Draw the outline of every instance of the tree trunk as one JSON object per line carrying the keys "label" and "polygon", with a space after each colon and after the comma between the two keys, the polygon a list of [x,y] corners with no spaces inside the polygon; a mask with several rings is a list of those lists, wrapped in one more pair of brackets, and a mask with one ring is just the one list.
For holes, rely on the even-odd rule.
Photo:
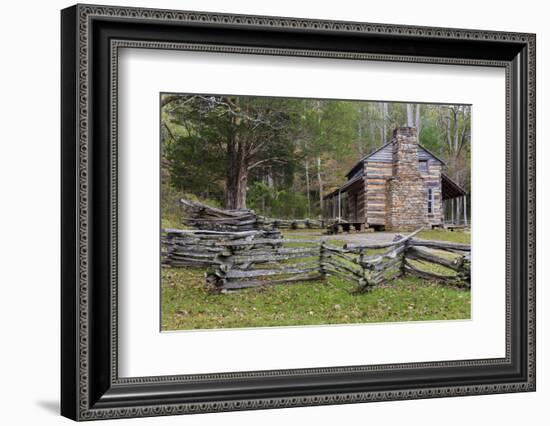
{"label": "tree trunk", "polygon": [[225,198],[225,207],[228,209],[246,209],[246,204],[248,173],[248,165],[246,157],[245,142],[237,140],[237,137],[234,133],[229,136],[227,147],[227,172]]}
{"label": "tree trunk", "polygon": [[382,144],[386,143],[386,141],[388,137],[387,128],[388,108],[388,103],[384,102],[383,104],[382,102],[383,112],[383,117],[382,115],[383,123],[383,137]]}
{"label": "tree trunk", "polygon": [[357,130],[358,140],[358,149],[359,157],[362,158],[364,154],[363,145],[363,117],[362,110],[360,107],[359,111],[358,126]]}
{"label": "tree trunk", "polygon": [[321,159],[319,155],[317,158],[317,177],[319,184],[319,193],[320,211],[323,211],[323,181],[321,175]]}
{"label": "tree trunk", "polygon": [[458,115],[456,111],[452,111],[454,112],[454,126],[455,124],[454,144],[453,151],[456,156],[458,152],[459,136],[459,124]]}
{"label": "tree trunk", "polygon": [[387,124],[388,108],[388,104],[384,102],[379,104],[379,108],[381,117],[380,134],[380,145],[382,145],[386,142],[387,134]]}
{"label": "tree trunk", "polygon": [[246,207],[248,172],[246,164],[242,163],[238,164],[238,162],[229,162],[233,164],[228,167],[228,171],[226,185],[226,196],[225,207],[228,209],[245,209]]}
{"label": "tree trunk", "polygon": [[366,148],[366,153],[368,154],[372,149],[376,147],[376,121],[372,119],[371,118],[368,122],[369,137],[368,142]]}
{"label": "tree trunk", "polygon": [[266,183],[269,188],[273,188],[274,186],[274,181],[271,168],[270,166],[267,170],[266,177]]}
{"label": "tree trunk", "polygon": [[414,121],[413,104],[409,103],[406,104],[407,122],[407,126],[410,127],[414,127]]}
{"label": "tree trunk", "polygon": [[[308,136],[305,136],[303,141],[304,155],[305,177],[306,184],[307,206],[307,211],[308,217],[311,217],[310,180],[309,170],[308,147]],[[303,108],[302,125],[305,126],[305,121],[307,113],[307,100],[303,104]]]}
{"label": "tree trunk", "polygon": [[311,209],[310,192],[310,188],[309,167],[309,163],[307,157],[305,160],[305,173],[306,185],[307,201],[307,205],[308,217],[312,216],[311,215]]}
{"label": "tree trunk", "polygon": [[415,125],[417,132],[418,139],[420,137],[421,127],[421,121],[420,108],[420,104],[416,104],[415,121]]}

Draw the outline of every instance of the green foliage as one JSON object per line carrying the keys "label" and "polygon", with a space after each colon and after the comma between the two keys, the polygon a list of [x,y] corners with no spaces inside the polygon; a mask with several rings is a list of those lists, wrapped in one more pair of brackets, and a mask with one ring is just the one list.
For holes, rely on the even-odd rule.
{"label": "green foliage", "polygon": [[266,184],[262,182],[255,182],[249,187],[248,196],[248,201],[251,208],[255,210],[259,214],[266,216],[272,216],[272,207],[277,197],[277,192],[275,188],[271,187]]}
{"label": "green foliage", "polygon": [[420,143],[433,153],[441,158],[445,156],[446,146],[442,142],[444,136],[441,128],[438,126],[436,121],[431,117],[427,116],[423,122],[423,125],[420,136]]}
{"label": "green foliage", "polygon": [[[237,192],[242,185],[246,186],[249,173],[260,166],[278,176],[280,181],[288,185],[292,184],[294,151],[295,117],[296,103],[284,98],[213,96],[190,95],[178,97],[166,104],[163,110],[163,123],[166,131],[163,155],[169,168],[172,185],[180,190],[192,192],[201,197],[214,198],[228,201],[227,193]],[[275,171],[265,168],[275,164],[279,166]],[[256,172],[256,179],[264,178],[264,174]]]}
{"label": "green foliage", "polygon": [[161,228],[182,228],[181,219],[181,215],[182,213],[178,202],[180,197],[178,192],[167,182],[161,182],[161,198],[160,202],[161,214]]}
{"label": "green foliage", "polygon": [[309,149],[309,153],[316,155],[320,155],[323,153],[330,153],[336,155],[345,155],[349,147],[355,136],[355,123],[357,120],[357,111],[353,102],[341,101],[303,101],[306,112],[303,125],[305,133],[310,140]]}
{"label": "green foliage", "polygon": [[297,218],[307,218],[307,200],[304,194],[286,190],[277,191],[274,187],[270,187],[262,182],[255,182],[249,189],[248,198],[249,206],[262,216],[286,219]]}
{"label": "green foliage", "polygon": [[216,150],[212,150],[209,145],[205,140],[208,136],[203,135],[202,137],[194,136],[180,136],[175,143],[169,144],[166,149],[166,157],[168,160],[172,186],[182,191],[194,193],[204,198],[208,198],[213,197],[221,199],[223,195],[223,170],[220,170],[219,164],[225,162],[225,156]]}
{"label": "green foliage", "polygon": [[305,218],[307,214],[307,207],[306,209],[307,201],[305,195],[300,193],[289,190],[285,190],[278,193],[277,202],[274,206],[273,211],[273,216],[283,218]]}

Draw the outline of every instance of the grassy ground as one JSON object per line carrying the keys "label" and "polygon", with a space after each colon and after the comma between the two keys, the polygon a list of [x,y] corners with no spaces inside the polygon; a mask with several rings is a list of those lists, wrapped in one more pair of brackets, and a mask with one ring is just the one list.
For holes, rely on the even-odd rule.
{"label": "grassy ground", "polygon": [[291,285],[282,285],[261,289],[248,289],[228,294],[210,294],[204,288],[204,270],[188,268],[171,269],[165,268],[162,273],[163,281],[162,306],[162,330],[252,327],[332,324],[421,320],[470,319],[470,292],[441,286],[410,277],[394,281],[391,285],[376,289],[366,294],[352,294],[353,285],[332,277],[325,282],[310,282]]}
{"label": "grassy ground", "polygon": [[[330,276],[326,281],[316,281],[243,290],[228,294],[212,294],[207,291],[204,278],[205,268],[170,268],[162,267],[162,330],[169,330],[282,326],[429,320],[470,319],[470,291],[445,286],[409,276],[399,279],[365,294],[352,294],[355,285]],[[419,238],[469,243],[469,233],[436,230],[421,232]],[[336,245],[343,245],[344,241],[330,242]]]}
{"label": "grassy ground", "polygon": [[451,242],[469,244],[470,242],[470,232],[456,231],[449,231],[438,229],[422,231],[418,234],[418,238],[422,239],[443,241],[447,241]]}
{"label": "grassy ground", "polygon": [[175,217],[169,216],[163,216],[161,223],[161,228],[166,229],[170,228],[181,229],[185,229],[185,228],[182,224],[180,219],[176,216]]}

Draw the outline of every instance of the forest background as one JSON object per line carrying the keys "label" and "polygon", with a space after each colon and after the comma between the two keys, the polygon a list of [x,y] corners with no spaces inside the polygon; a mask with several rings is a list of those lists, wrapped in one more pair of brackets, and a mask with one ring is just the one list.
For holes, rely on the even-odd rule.
{"label": "forest background", "polygon": [[357,161],[390,140],[394,128],[402,126],[416,127],[422,145],[447,163],[444,171],[470,193],[471,117],[471,105],[423,104],[384,102],[242,96],[161,94],[161,203],[163,226],[177,225],[179,214],[178,199],[184,196],[210,205],[232,209],[250,208],[263,216],[289,219],[318,218],[323,210],[323,196],[345,183],[346,174]]}

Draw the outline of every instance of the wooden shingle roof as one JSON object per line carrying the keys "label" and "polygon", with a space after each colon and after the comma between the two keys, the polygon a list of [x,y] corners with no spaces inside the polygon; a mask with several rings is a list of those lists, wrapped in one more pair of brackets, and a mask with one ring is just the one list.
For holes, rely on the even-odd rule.
{"label": "wooden shingle roof", "polygon": [[[348,179],[354,175],[360,168],[359,166],[364,162],[370,159],[376,161],[391,161],[391,153],[386,152],[391,145],[395,141],[390,139],[390,141],[375,149],[365,156],[354,165],[346,175]],[[445,162],[422,145],[418,143],[419,151],[419,159],[425,159],[430,157],[444,165],[446,164]]]}
{"label": "wooden shingle roof", "polygon": [[462,187],[447,175],[445,173],[441,173],[442,179],[442,197],[444,200],[466,195],[468,193]]}

